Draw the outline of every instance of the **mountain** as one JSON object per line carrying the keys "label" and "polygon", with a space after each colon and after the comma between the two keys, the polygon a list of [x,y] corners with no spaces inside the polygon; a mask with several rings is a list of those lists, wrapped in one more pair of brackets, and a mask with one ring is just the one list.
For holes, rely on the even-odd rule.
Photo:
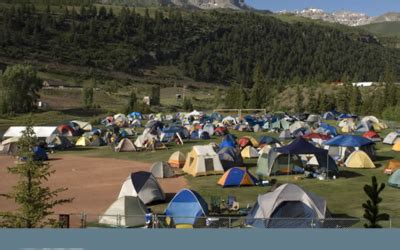
{"label": "mountain", "polygon": [[233,9],[242,9],[247,8],[246,3],[245,5],[245,0],[98,0],[102,4],[120,4],[144,7],[153,6],[176,6],[186,8],[209,9],[216,9],[220,8]]}
{"label": "mountain", "polygon": [[374,17],[368,16],[367,14],[348,11],[343,10],[330,13],[325,11],[321,9],[312,8],[308,8],[303,10],[287,11],[281,11],[277,14],[293,14],[295,15],[313,19],[318,19],[329,22],[342,24],[349,26],[360,26],[369,24],[374,23],[387,22],[391,22],[400,21],[400,13],[391,12],[380,16]]}

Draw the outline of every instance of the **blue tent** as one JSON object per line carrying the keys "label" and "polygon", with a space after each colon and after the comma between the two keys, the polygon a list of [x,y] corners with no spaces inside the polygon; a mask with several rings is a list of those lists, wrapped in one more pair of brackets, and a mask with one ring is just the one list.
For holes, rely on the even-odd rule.
{"label": "blue tent", "polygon": [[218,184],[224,187],[231,187],[248,186],[252,186],[256,184],[258,180],[246,169],[242,169],[237,167],[233,167],[235,168],[232,168],[222,176],[218,182]]}
{"label": "blue tent", "polygon": [[350,118],[354,118],[357,117],[350,114],[347,114],[343,113],[339,115],[338,118],[339,120],[344,119]]}
{"label": "blue tent", "polygon": [[234,147],[228,146],[226,147],[220,148],[219,152],[218,150],[218,155],[224,170],[225,171],[229,170],[231,168],[236,166],[240,166],[243,164],[243,160],[241,155]]}
{"label": "blue tent", "polygon": [[169,204],[165,211],[166,215],[172,218],[175,224],[188,224],[192,225],[195,224],[198,218],[206,216],[208,213],[208,206],[204,199],[196,192],[188,189],[182,189],[176,194]]}
{"label": "blue tent", "polygon": [[43,148],[37,146],[33,148],[34,156],[34,160],[37,161],[46,161],[48,160],[48,156],[46,152]]}
{"label": "blue tent", "polygon": [[259,139],[259,143],[260,145],[265,144],[269,145],[270,144],[275,144],[273,143],[281,144],[281,142],[277,139],[273,137],[269,136],[260,136]]}
{"label": "blue tent", "polygon": [[236,138],[235,136],[231,134],[228,134],[223,137],[222,142],[221,144],[225,142],[228,142],[230,146],[235,147],[236,145]]}
{"label": "blue tent", "polygon": [[334,120],[336,119],[335,115],[331,112],[326,112],[325,114],[324,112],[323,119],[328,120]]}
{"label": "blue tent", "polygon": [[201,131],[200,134],[200,139],[205,140],[211,139],[210,134],[206,131]]}
{"label": "blue tent", "polygon": [[134,119],[141,119],[139,120],[143,119],[143,117],[141,113],[139,112],[133,112],[129,114],[128,117],[130,117]]}
{"label": "blue tent", "polygon": [[225,140],[224,142],[223,140],[219,146],[219,148],[223,149],[222,148],[230,147],[234,148],[236,146],[235,143],[229,140]]}
{"label": "blue tent", "polygon": [[361,136],[351,135],[339,135],[339,136],[332,138],[334,139],[329,140],[324,143],[325,145],[343,147],[360,147],[368,145],[374,144],[374,142],[366,138]]}
{"label": "blue tent", "polygon": [[326,132],[334,136],[338,136],[336,135],[338,134],[336,129],[335,127],[325,123],[320,123],[320,128],[323,128],[325,132]]}
{"label": "blue tent", "polygon": [[194,130],[194,132],[193,130],[190,136],[190,139],[199,139],[200,138],[199,135],[199,131],[198,130]]}

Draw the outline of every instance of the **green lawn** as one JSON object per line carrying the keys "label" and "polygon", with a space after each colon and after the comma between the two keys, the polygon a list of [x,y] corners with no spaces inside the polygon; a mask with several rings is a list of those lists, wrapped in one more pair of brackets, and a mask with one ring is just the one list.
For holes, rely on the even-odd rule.
{"label": "green lawn", "polygon": [[[400,159],[400,154],[390,150],[391,146],[378,143],[377,148],[378,160],[374,162],[378,167],[375,169],[360,169],[358,170],[341,168],[341,175],[338,179],[321,181],[316,179],[309,179],[295,180],[295,176],[282,176],[272,177],[277,179],[279,183],[284,183],[288,182],[296,184],[327,199],[329,210],[334,216],[345,217],[357,217],[361,218],[363,214],[363,210],[361,205],[367,198],[363,191],[363,186],[371,181],[371,176],[376,176],[380,182],[387,182],[388,176],[383,174],[384,167],[389,159]],[[214,176],[196,177],[186,176],[191,189],[198,191],[204,197],[206,201],[210,203],[211,196],[218,196],[225,200],[228,194],[235,195],[243,209],[248,205],[253,205],[258,195],[263,194],[269,191],[270,187],[252,187],[230,188],[222,188],[216,184],[220,176]],[[208,144],[211,142],[220,142],[221,138],[213,137],[213,140],[203,141],[190,141],[181,146],[170,144],[167,150],[161,150],[154,152],[116,153],[108,147],[80,149],[76,149],[72,151],[57,153],[60,154],[71,154],[92,157],[101,157],[132,160],[151,163],[157,161],[166,161],[174,151],[179,150],[185,153],[189,151],[193,145]],[[383,199],[381,211],[389,213],[393,217],[399,218],[393,221],[392,226],[400,227],[400,194],[400,190],[388,187],[383,191]],[[251,172],[255,172],[257,159],[245,160],[245,165],[249,168]],[[262,134],[267,133],[249,133],[230,131],[239,137],[246,135],[251,135],[257,138]],[[166,203],[152,207],[157,212],[162,212],[166,205]],[[380,133],[385,136],[389,131],[388,130]],[[277,134],[271,134],[277,137]]]}

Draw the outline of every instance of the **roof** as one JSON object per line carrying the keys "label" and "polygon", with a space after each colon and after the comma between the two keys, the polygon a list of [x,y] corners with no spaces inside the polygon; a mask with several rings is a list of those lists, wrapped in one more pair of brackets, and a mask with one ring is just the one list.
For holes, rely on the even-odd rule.
{"label": "roof", "polygon": [[[43,137],[46,138],[52,135],[57,133],[57,127],[53,126],[45,126],[41,127],[37,126],[39,127],[33,127],[33,130],[36,136],[36,137],[43,138]],[[4,137],[18,137],[16,138],[22,137],[22,132],[26,130],[26,127],[24,126],[12,126],[7,130],[3,136]]]}

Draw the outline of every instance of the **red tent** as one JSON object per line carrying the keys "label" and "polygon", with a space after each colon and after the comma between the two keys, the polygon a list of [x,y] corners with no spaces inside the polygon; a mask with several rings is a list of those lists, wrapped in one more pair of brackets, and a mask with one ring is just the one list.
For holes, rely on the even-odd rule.
{"label": "red tent", "polygon": [[218,127],[214,130],[214,134],[218,136],[222,136],[227,134],[229,133],[227,128],[223,127]]}
{"label": "red tent", "polygon": [[75,131],[71,126],[67,125],[59,125],[57,128],[58,132],[63,135],[66,136],[73,136]]}
{"label": "red tent", "polygon": [[314,139],[329,140],[332,138],[330,137],[332,136],[318,133],[309,133],[311,134],[304,135],[303,138],[308,139]]}
{"label": "red tent", "polygon": [[373,141],[380,141],[381,139],[381,138],[377,132],[373,131],[367,131],[369,132],[365,132],[362,136],[369,139]]}
{"label": "red tent", "polygon": [[239,139],[238,144],[241,148],[244,148],[249,145],[252,146],[252,144],[249,138],[243,137]]}

